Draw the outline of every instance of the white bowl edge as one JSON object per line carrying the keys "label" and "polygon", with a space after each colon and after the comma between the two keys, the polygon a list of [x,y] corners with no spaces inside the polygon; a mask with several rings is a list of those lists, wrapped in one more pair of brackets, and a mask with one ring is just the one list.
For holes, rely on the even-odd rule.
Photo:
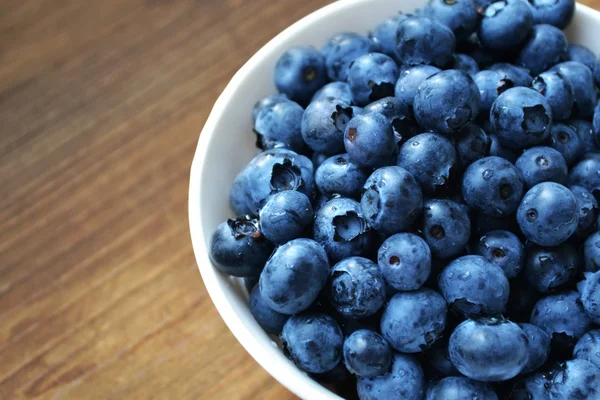
{"label": "white bowl edge", "polygon": [[[208,256],[208,245],[211,233],[219,222],[232,215],[228,203],[229,186],[236,174],[255,154],[250,115],[254,102],[267,94],[276,93],[272,80],[272,71],[275,61],[288,47],[300,44],[310,44],[320,47],[329,36],[341,31],[353,31],[364,34],[380,21],[398,11],[410,12],[424,4],[425,0],[345,0],[335,2],[316,11],[287,28],[264,46],[236,73],[216,102],[202,131],[191,168],[189,194],[189,214],[191,237],[197,263],[208,292],[222,318],[235,337],[256,361],[272,376],[296,395],[305,399],[341,399],[310,378],[286,358],[271,339],[254,320],[247,307],[247,295],[239,281],[230,279],[213,268]],[[594,30],[600,23],[600,13],[584,5],[578,4],[573,22],[565,32],[572,42],[586,45],[596,53],[600,53],[600,41],[595,41]],[[357,21],[350,28],[346,22],[350,20]],[[239,153],[232,154],[231,149],[238,149]],[[225,158],[224,165],[215,166]],[[258,74],[251,81],[247,77]],[[233,110],[231,104],[238,104]],[[225,150],[222,155],[218,148]]]}

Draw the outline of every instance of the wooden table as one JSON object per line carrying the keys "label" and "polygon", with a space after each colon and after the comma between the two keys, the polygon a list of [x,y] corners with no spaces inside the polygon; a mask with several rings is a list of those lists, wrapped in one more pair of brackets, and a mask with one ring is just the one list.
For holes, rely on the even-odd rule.
{"label": "wooden table", "polygon": [[268,40],[285,27],[329,1],[217,0],[120,0],[80,1],[4,0],[0,2],[0,320],[0,399],[285,399],[294,397],[264,372],[240,346],[222,322],[204,288],[194,260],[188,232],[187,211],[188,173],[199,133],[216,98],[237,69]]}

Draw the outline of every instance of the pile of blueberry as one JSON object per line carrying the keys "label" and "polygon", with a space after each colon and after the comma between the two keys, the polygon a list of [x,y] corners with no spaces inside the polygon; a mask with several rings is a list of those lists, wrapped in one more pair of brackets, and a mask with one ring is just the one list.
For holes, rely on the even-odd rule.
{"label": "pile of blueberry", "polygon": [[345,396],[366,399],[566,399],[600,399],[600,293],[600,239],[597,196],[600,189],[600,107],[596,98],[600,79],[600,61],[588,48],[568,43],[563,31],[575,13],[573,0],[431,0],[424,9],[387,18],[367,36],[351,33],[336,34],[319,50],[305,45],[291,48],[281,56],[274,70],[278,93],[259,100],[251,113],[260,151],[236,177],[230,192],[230,203],[238,217],[222,223],[213,234],[210,249],[214,265],[225,274],[245,278],[250,290],[250,310],[266,332],[280,337],[284,352],[298,367]]}

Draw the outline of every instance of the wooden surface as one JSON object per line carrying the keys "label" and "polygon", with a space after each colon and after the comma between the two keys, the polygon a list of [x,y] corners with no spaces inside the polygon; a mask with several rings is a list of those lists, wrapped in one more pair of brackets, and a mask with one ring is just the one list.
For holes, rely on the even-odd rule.
{"label": "wooden surface", "polygon": [[105,0],[99,1],[45,0],[0,0],[0,399],[286,399],[294,397],[270,377],[247,355],[222,322],[205,290],[194,261],[188,232],[187,205],[188,174],[198,135],[215,100],[236,70],[259,48],[284,27],[328,2],[324,0]]}

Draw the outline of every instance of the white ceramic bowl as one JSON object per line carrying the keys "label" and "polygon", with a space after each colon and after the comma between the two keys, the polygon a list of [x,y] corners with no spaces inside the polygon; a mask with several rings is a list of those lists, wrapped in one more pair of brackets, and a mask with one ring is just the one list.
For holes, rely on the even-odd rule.
{"label": "white ceramic bowl", "polygon": [[[206,287],[217,309],[233,334],[257,362],[276,379],[294,393],[304,399],[340,399],[336,395],[314,381],[298,369],[283,354],[255,321],[249,311],[246,291],[239,280],[232,279],[218,272],[212,265],[208,256],[208,245],[212,233],[219,223],[233,215],[228,204],[229,187],[236,174],[256,153],[252,131],[251,111],[255,102],[262,97],[276,92],[273,80],[273,70],[277,59],[288,48],[295,45],[313,45],[319,48],[329,37],[338,32],[350,30],[365,34],[379,22],[399,11],[410,12],[424,4],[425,0],[342,0],[316,11],[297,22],[278,35],[253,56],[235,75],[217,101],[202,131],[191,169],[189,200],[189,215],[192,241],[197,262]],[[567,32],[570,42],[584,44],[598,54],[600,50],[600,41],[595,38],[600,21],[600,13],[578,3],[575,17]]]}

